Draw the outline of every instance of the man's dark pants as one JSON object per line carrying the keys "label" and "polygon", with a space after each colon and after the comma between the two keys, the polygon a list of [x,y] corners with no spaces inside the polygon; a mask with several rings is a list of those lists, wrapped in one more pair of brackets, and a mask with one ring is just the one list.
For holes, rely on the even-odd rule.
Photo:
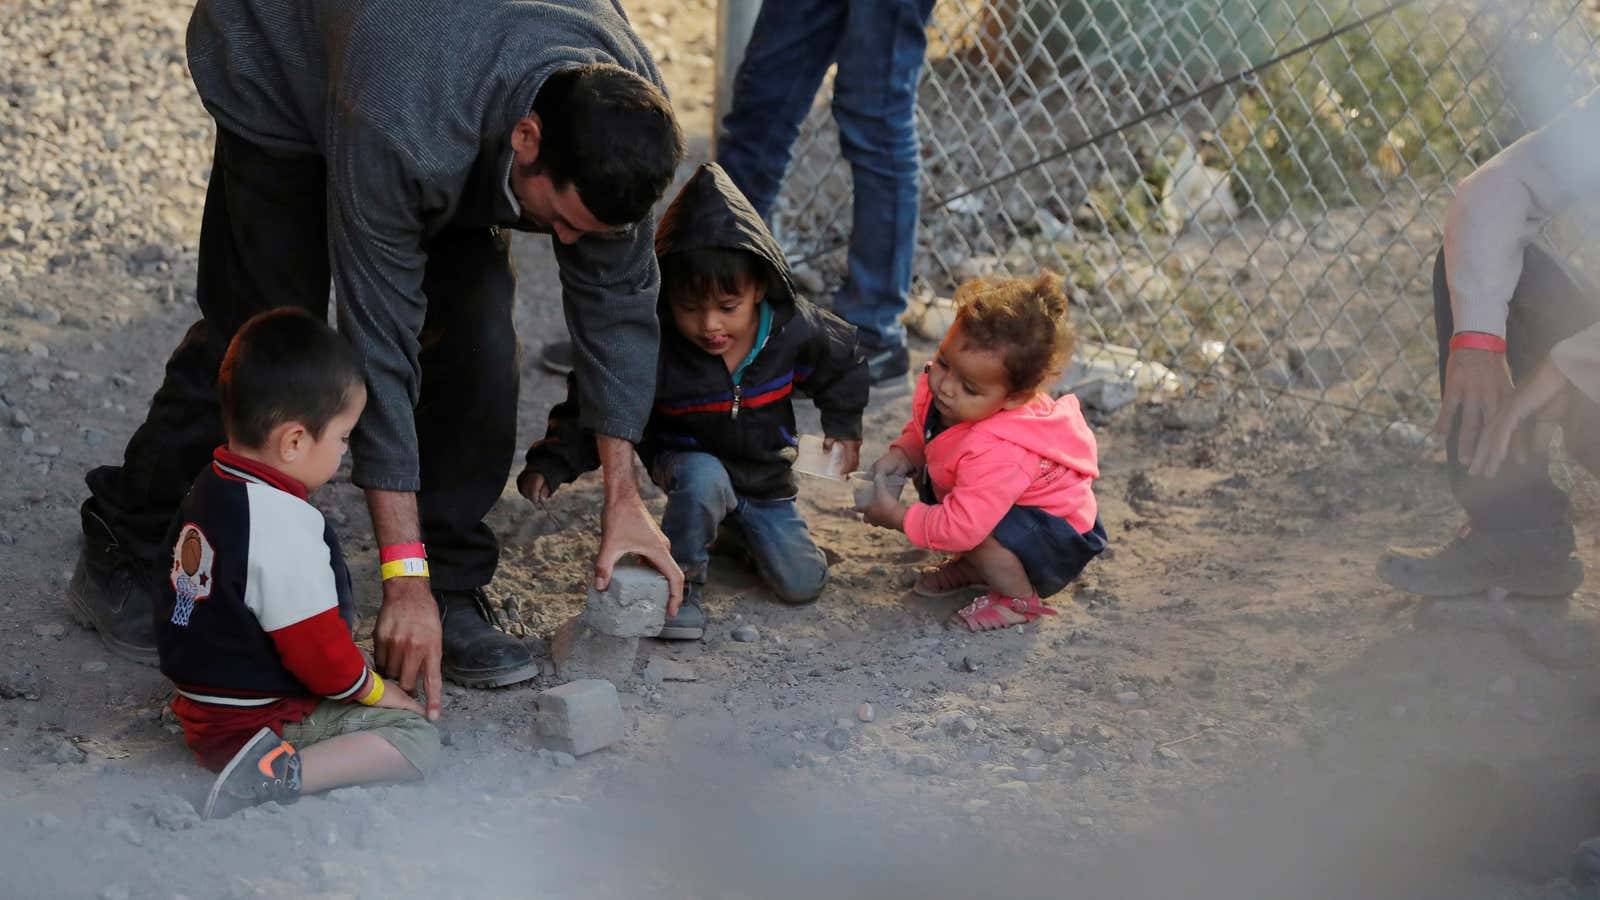
{"label": "man's dark pants", "polygon": [[[223,437],[216,387],[218,368],[231,337],[248,318],[267,309],[293,305],[326,319],[330,286],[325,197],[326,170],[321,157],[273,153],[219,129],[202,222],[196,296],[203,318],[189,329],[172,355],[146,419],[128,442],[122,466],[97,467],[86,477],[92,496],[86,508],[104,518],[124,549],[159,566],[168,549],[159,546],[180,501]],[[434,587],[448,590],[478,587],[490,581],[499,558],[496,538],[482,520],[502,491],[514,456],[518,381],[517,348],[511,317],[515,280],[506,237],[495,228],[448,230],[430,241],[423,287],[429,301],[421,343],[422,386],[416,417],[421,469],[420,513]]]}
{"label": "man's dark pants", "polygon": [[[1507,361],[1516,383],[1531,378],[1554,344],[1600,320],[1600,293],[1542,248],[1530,245],[1525,252],[1522,273],[1509,307],[1506,329]],[[1522,465],[1508,459],[1494,479],[1467,477],[1458,453],[1459,417],[1453,426],[1446,446],[1453,494],[1467,513],[1475,531],[1492,532],[1571,527],[1570,498],[1550,478],[1547,456],[1532,453]],[[1574,399],[1578,415],[1568,417],[1563,440],[1569,454],[1593,471],[1600,429],[1600,409],[1579,394]],[[1439,376],[1442,390],[1448,356],[1448,342],[1454,330],[1443,252],[1436,261],[1433,284],[1439,351]]]}

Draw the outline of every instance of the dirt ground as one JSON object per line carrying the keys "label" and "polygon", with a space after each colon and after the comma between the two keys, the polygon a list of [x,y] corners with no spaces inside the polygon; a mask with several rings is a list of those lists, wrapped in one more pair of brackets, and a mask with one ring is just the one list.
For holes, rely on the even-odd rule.
{"label": "dirt ground", "polygon": [[[908,595],[909,572],[931,559],[896,535],[856,523],[841,488],[807,482],[801,507],[834,564],[830,587],[815,606],[782,607],[736,562],[718,559],[708,600],[715,623],[703,643],[646,643],[636,677],[623,684],[626,742],[572,763],[537,746],[532,698],[551,680],[495,691],[448,690],[444,771],[428,785],[346,790],[203,824],[192,813],[210,778],[193,763],[161,713],[169,690],[157,672],[118,660],[67,616],[63,593],[76,553],[83,471],[115,460],[159,382],[163,359],[193,318],[193,265],[210,127],[190,87],[123,80],[132,100],[168,110],[147,143],[161,163],[88,186],[128,205],[108,218],[59,184],[102,154],[63,138],[32,156],[55,113],[29,104],[62,90],[49,40],[37,40],[0,85],[0,149],[38,163],[0,196],[0,573],[0,895],[20,897],[708,897],[1572,897],[1563,877],[1575,842],[1599,830],[1593,589],[1564,604],[1418,604],[1375,581],[1372,564],[1385,543],[1441,541],[1459,523],[1437,462],[1393,451],[1362,430],[1300,425],[1227,402],[1174,428],[1176,399],[1151,398],[1095,422],[1105,472],[1096,489],[1113,548],[1056,602],[1062,613],[1023,630],[975,637],[942,628],[945,613]],[[492,592],[505,625],[538,647],[577,606],[596,540],[598,481],[584,479],[537,512],[509,487],[491,518],[506,547]],[[171,78],[187,10],[181,0],[16,4],[17,35],[130,37]],[[626,6],[656,48],[700,154],[709,128],[711,3],[628,2]],[[553,261],[542,240],[521,241],[518,328],[527,352],[521,409],[524,443],[537,437],[562,382],[532,365],[532,348],[561,331]],[[314,498],[341,531],[368,617],[376,612],[376,559],[358,491],[341,479]],[[905,394],[873,403],[865,459],[874,458],[908,415]],[[696,681],[652,683],[641,670],[656,656],[686,662]],[[58,124],[67,138],[106,124],[69,110]],[[1600,563],[1587,500],[1579,544],[1586,563]],[[745,623],[761,632],[753,644],[728,637]],[[120,119],[135,136],[149,115]]]}

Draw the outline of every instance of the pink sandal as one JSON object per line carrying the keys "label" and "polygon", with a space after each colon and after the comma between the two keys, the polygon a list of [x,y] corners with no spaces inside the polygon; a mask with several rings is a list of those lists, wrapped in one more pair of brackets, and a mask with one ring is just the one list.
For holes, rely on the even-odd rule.
{"label": "pink sandal", "polygon": [[1001,606],[1024,617],[1026,623],[1031,623],[1041,615],[1058,615],[1057,611],[1045,605],[1037,594],[1024,598],[1004,597],[991,590],[956,612],[955,616],[965,623],[970,630],[975,632],[993,630],[1020,623],[1008,623],[1000,611]]}
{"label": "pink sandal", "polygon": [[932,599],[942,599],[955,596],[987,591],[989,586],[962,573],[963,561],[962,557],[956,556],[945,560],[936,567],[921,572],[913,587],[913,593],[921,597]]}

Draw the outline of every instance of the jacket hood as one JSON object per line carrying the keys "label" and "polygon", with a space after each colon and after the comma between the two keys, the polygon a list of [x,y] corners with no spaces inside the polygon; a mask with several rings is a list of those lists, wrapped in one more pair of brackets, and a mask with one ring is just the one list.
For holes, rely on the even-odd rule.
{"label": "jacket hood", "polygon": [[658,258],[684,251],[716,248],[743,250],[754,254],[766,263],[772,277],[765,299],[773,303],[785,319],[792,313],[795,295],[790,268],[778,244],[750,203],[718,164],[706,163],[699,167],[663,214],[657,227],[655,249]]}

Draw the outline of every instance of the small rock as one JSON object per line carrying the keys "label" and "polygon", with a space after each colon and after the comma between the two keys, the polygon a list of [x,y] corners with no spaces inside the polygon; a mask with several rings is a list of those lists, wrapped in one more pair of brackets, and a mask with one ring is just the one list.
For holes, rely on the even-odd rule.
{"label": "small rock", "polygon": [[938,774],[943,771],[943,763],[935,757],[925,754],[918,754],[913,756],[906,762],[905,769],[909,774],[921,776]]}
{"label": "small rock", "polygon": [[863,723],[872,723],[875,719],[875,709],[871,703],[863,703],[856,709],[856,718]]}
{"label": "small rock", "polygon": [[1065,747],[1065,741],[1058,734],[1044,734],[1039,737],[1038,744],[1039,748],[1048,754],[1056,754],[1061,752]]}
{"label": "small rock", "polygon": [[41,342],[30,342],[26,348],[29,355],[33,357],[42,359],[49,358],[50,354],[49,348]]}
{"label": "small rock", "polygon": [[84,662],[80,667],[80,672],[92,674],[104,672],[108,670],[108,662],[97,660]]}
{"label": "small rock", "polygon": [[1134,706],[1139,704],[1142,700],[1141,695],[1135,691],[1125,691],[1117,694],[1115,698],[1120,705],[1125,706]]}
{"label": "small rock", "polygon": [[605,591],[599,591],[590,586],[583,614],[584,622],[601,633],[615,637],[647,637],[660,634],[665,618],[665,610],[669,597],[669,586],[665,577],[649,566],[629,564],[616,566]]}
{"label": "small rock", "polygon": [[1030,767],[1018,770],[1015,776],[1016,780],[1029,783],[1035,783],[1043,780],[1045,776],[1044,770]]}
{"label": "small rock", "polygon": [[746,624],[734,628],[731,634],[732,640],[743,643],[757,642],[760,638],[760,632],[756,627]]}
{"label": "small rock", "polygon": [[62,454],[62,448],[58,445],[42,445],[35,448],[32,452],[39,456],[47,458],[53,458]]}
{"label": "small rock", "polygon": [[31,419],[26,412],[19,408],[12,408],[9,419],[11,426],[21,428],[31,425]]}
{"label": "small rock", "polygon": [[1259,690],[1249,692],[1245,698],[1248,703],[1254,706],[1259,706],[1263,707],[1271,704],[1274,698],[1272,694],[1266,691]]}
{"label": "small rock", "polygon": [[1080,827],[1091,827],[1095,824],[1095,820],[1093,818],[1086,816],[1079,816],[1074,820],[1076,825]]}
{"label": "small rock", "polygon": [[160,828],[170,831],[188,830],[199,825],[201,821],[193,805],[183,798],[170,794],[163,794],[143,805],[151,812],[155,824]]}
{"label": "small rock", "polygon": [[1430,433],[1410,422],[1392,422],[1383,429],[1381,436],[1384,443],[1393,448],[1406,450],[1424,448],[1430,444]]}
{"label": "small rock", "polygon": [[1214,427],[1221,421],[1221,408],[1216,402],[1191,398],[1168,404],[1165,408],[1161,419],[1163,426],[1169,429],[1203,431]]}
{"label": "small rock", "polygon": [[552,751],[552,761],[557,768],[570,768],[575,766],[576,762],[576,757],[572,754],[561,751]]}
{"label": "small rock", "polygon": [[652,683],[671,682],[694,682],[698,680],[697,674],[693,668],[684,663],[670,659],[654,658],[646,666],[643,673],[646,680]]}
{"label": "small rock", "polygon": [[1138,396],[1138,388],[1132,379],[1114,375],[1095,379],[1074,386],[1069,390],[1087,407],[1108,413],[1114,412],[1134,402]]}
{"label": "small rock", "polygon": [[59,623],[45,623],[32,626],[32,630],[35,635],[42,638],[58,638],[65,634],[65,626]]}
{"label": "small rock", "polygon": [[987,744],[970,744],[962,747],[962,754],[965,759],[975,762],[981,762],[989,760],[992,756],[993,752],[991,746]]}
{"label": "small rock", "polygon": [[1025,762],[1036,765],[1043,762],[1046,758],[1046,754],[1044,750],[1040,748],[1032,748],[1027,750],[1022,754],[1022,758]]}
{"label": "small rock", "polygon": [[542,737],[554,750],[576,755],[583,755],[612,745],[622,740],[624,735],[624,721],[616,689],[609,681],[587,678],[541,692],[536,699],[539,711],[538,728]]}
{"label": "small rock", "polygon": [[851,734],[847,729],[835,727],[827,732],[823,742],[831,749],[835,751],[843,751],[849,747],[851,740]]}
{"label": "small rock", "polygon": [[969,656],[963,656],[960,662],[959,667],[960,671],[971,673],[977,672],[981,667],[981,663],[974,660]]}
{"label": "small rock", "polygon": [[19,440],[25,445],[31,445],[35,443],[36,439],[36,435],[31,427],[23,427],[19,435]]}

